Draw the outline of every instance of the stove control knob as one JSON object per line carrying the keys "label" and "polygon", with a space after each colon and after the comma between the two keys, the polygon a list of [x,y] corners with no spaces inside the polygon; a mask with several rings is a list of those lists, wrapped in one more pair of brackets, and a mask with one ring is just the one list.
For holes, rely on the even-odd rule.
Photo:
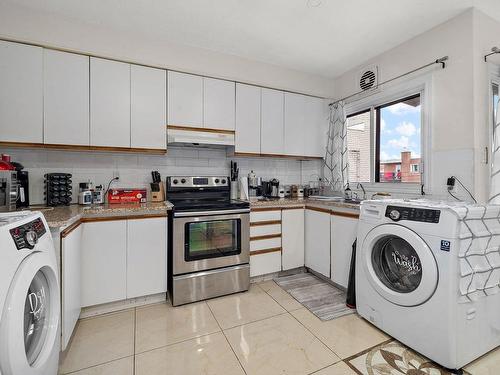
{"label": "stove control knob", "polygon": [[219,179],[215,179],[215,183],[217,184],[221,181]]}
{"label": "stove control knob", "polygon": [[400,219],[401,215],[399,211],[397,210],[391,210],[389,214],[389,217],[394,221],[398,221]]}
{"label": "stove control knob", "polygon": [[175,178],[173,181],[173,184],[177,184],[178,182],[177,178],[176,180]]}
{"label": "stove control knob", "polygon": [[34,248],[38,241],[38,236],[36,232],[32,230],[29,231],[25,233],[25,240],[27,244],[28,244],[30,248]]}
{"label": "stove control knob", "polygon": [[226,180],[224,178],[221,182],[222,184],[226,184]]}
{"label": "stove control knob", "polygon": [[182,184],[186,183],[186,179],[182,178],[184,179],[181,179],[181,182]]}

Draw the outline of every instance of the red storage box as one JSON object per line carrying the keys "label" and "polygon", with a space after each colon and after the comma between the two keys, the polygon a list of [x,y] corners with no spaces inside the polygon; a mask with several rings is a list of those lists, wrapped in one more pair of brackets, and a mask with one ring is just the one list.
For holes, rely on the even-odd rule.
{"label": "red storage box", "polygon": [[124,189],[117,188],[108,190],[108,204],[131,203],[145,203],[147,199],[147,194],[146,189]]}

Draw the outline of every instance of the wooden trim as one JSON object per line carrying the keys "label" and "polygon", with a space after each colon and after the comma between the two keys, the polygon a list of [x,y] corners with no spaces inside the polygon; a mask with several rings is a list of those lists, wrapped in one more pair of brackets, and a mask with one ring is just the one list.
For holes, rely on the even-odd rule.
{"label": "wooden trim", "polygon": [[60,234],[61,239],[66,237],[73,231],[81,225],[81,220],[77,220],[77,221],[73,223],[63,230]]}
{"label": "wooden trim", "polygon": [[284,206],[283,205],[282,210],[293,210],[304,209],[306,207],[304,203],[302,206],[294,206],[290,207]]}
{"label": "wooden trim", "polygon": [[278,248],[271,248],[259,250],[253,251],[250,252],[250,256],[258,255],[275,252],[281,252],[281,247],[276,247]]}
{"label": "wooden trim", "polygon": [[0,141],[0,147],[14,147],[49,149],[59,150],[82,151],[92,151],[113,152],[142,153],[164,155],[167,153],[167,149],[132,148],[122,147],[94,146],[76,145],[54,144],[33,143],[21,142],[12,142]]}
{"label": "wooden trim", "polygon": [[162,218],[167,216],[166,212],[165,214],[155,214],[125,215],[113,216],[93,217],[89,217],[80,219],[81,223],[91,222],[114,221],[128,220],[141,219]]}
{"label": "wooden trim", "polygon": [[330,215],[331,214],[333,216],[347,217],[350,218],[359,219],[359,214],[343,212],[335,211],[331,211]]}
{"label": "wooden trim", "polygon": [[209,128],[191,127],[185,126],[171,125],[167,125],[167,129],[172,130],[190,131],[197,132],[217,133],[222,134],[227,134],[234,135],[236,131],[232,130],[228,130],[218,129]]}
{"label": "wooden trim", "polygon": [[323,159],[323,157],[313,156],[295,155],[275,154],[256,153],[238,152],[234,152],[233,156],[238,157],[256,157],[277,158],[297,159],[304,160],[319,160]]}
{"label": "wooden trim", "polygon": [[271,225],[277,225],[277,224],[281,225],[281,220],[271,220],[267,221],[253,222],[250,223],[250,227],[262,226]]}
{"label": "wooden trim", "polygon": [[325,213],[331,214],[331,209],[322,208],[318,207],[312,207],[306,206],[306,209],[309,210]]}
{"label": "wooden trim", "polygon": [[264,240],[266,239],[279,238],[281,237],[281,233],[277,233],[275,234],[271,234],[258,236],[250,237],[250,241]]}
{"label": "wooden trim", "polygon": [[281,211],[281,207],[252,207],[250,208],[251,212],[255,212],[272,211]]}

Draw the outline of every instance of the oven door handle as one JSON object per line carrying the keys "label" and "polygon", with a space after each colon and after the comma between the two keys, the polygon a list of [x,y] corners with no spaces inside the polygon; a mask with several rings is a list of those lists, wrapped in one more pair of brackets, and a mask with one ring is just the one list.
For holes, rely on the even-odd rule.
{"label": "oven door handle", "polygon": [[231,210],[224,210],[208,211],[204,211],[182,212],[174,212],[174,217],[182,217],[203,216],[210,216],[230,214],[237,214],[242,213],[240,214],[250,213],[250,209],[235,209]]}

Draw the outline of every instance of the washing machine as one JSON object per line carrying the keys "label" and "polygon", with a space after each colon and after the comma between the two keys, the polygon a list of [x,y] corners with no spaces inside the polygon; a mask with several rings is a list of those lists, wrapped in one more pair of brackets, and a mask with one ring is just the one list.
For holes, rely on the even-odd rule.
{"label": "washing machine", "polygon": [[42,214],[37,212],[0,213],[0,375],[57,375],[59,357],[60,339],[59,321],[60,317],[60,293],[55,252],[50,231]]}
{"label": "washing machine", "polygon": [[355,276],[357,310],[362,317],[404,344],[446,368],[458,369],[500,345],[500,206],[468,205],[464,203],[433,202],[426,200],[382,200],[363,202],[360,208]]}

